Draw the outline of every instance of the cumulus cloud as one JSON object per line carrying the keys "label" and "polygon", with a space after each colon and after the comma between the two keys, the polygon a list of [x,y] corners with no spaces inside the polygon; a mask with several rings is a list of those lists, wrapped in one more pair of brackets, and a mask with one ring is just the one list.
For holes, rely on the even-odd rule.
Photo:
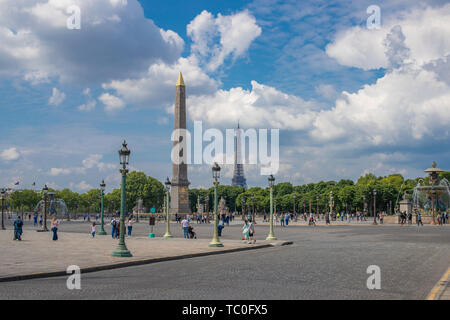
{"label": "cumulus cloud", "polygon": [[20,156],[20,154],[15,147],[11,147],[2,151],[0,154],[0,159],[7,161],[17,160]]}
{"label": "cumulus cloud", "polygon": [[320,112],[315,121],[312,136],[322,140],[346,139],[355,142],[355,147],[362,147],[366,145],[406,145],[414,143],[427,137],[436,140],[448,139],[449,134],[448,127],[450,120],[450,87],[445,83],[437,80],[436,73],[429,71],[412,67],[410,68],[396,69],[377,80],[376,84],[364,86],[359,92],[352,93],[344,92],[343,97],[337,100],[334,108]]}
{"label": "cumulus cloud", "polygon": [[208,71],[213,71],[223,64],[228,57],[235,59],[245,54],[253,40],[261,34],[261,29],[256,23],[256,19],[246,10],[230,15],[223,15],[219,13],[216,18],[209,12],[204,10],[193,20],[187,25],[187,33],[193,42],[191,52],[201,58]]}
{"label": "cumulus cloud", "polygon": [[[142,7],[137,0],[121,1],[99,0],[95,1],[85,0],[48,0],[44,1],[26,0],[5,0],[0,2],[0,73],[9,77],[15,75],[34,82],[45,81],[51,76],[64,81],[91,82],[108,81],[112,79],[123,79],[139,75],[151,64],[159,60],[171,63],[180,57],[185,42],[174,32],[157,27],[152,20],[145,18]],[[79,6],[81,13],[81,30],[67,30],[67,20],[70,15],[66,11],[70,5]]]}
{"label": "cumulus cloud", "polygon": [[95,110],[96,102],[97,104],[96,100],[92,99],[90,92],[90,88],[87,88],[83,90],[83,95],[85,95],[88,99],[88,101],[87,102],[83,104],[78,106],[77,109],[81,111],[85,111],[88,112],[93,110],[94,108]]}
{"label": "cumulus cloud", "polygon": [[124,108],[125,104],[123,100],[115,96],[108,93],[103,93],[99,98],[99,99],[105,106],[105,111],[110,112],[118,111],[119,110]]}
{"label": "cumulus cloud", "polygon": [[[187,58],[180,58],[173,64],[167,64],[163,62],[156,63],[150,66],[147,73],[141,78],[136,79],[116,80],[102,84],[103,89],[115,90],[115,94],[128,103],[148,108],[159,108],[173,104],[174,99],[173,95],[175,86],[179,72],[182,72],[187,88],[189,95],[195,95],[210,94],[216,91],[218,86],[218,82],[209,77],[198,65],[194,56]],[[108,101],[109,95],[103,98]]]}
{"label": "cumulus cloud", "polygon": [[49,99],[49,102],[47,102],[51,105],[57,106],[62,103],[65,99],[66,98],[66,94],[62,92],[60,92],[57,88],[53,88],[52,91],[52,95]]}
{"label": "cumulus cloud", "polygon": [[252,89],[248,90],[239,87],[228,90],[218,90],[214,95],[195,96],[189,98],[187,103],[189,115],[191,120],[201,120],[205,121],[209,124],[222,127],[227,126],[234,127],[239,119],[244,126],[258,128],[282,128],[286,130],[305,130],[310,127],[316,110],[323,106],[317,102],[313,101],[306,101],[299,97],[284,93],[272,87],[251,81]]}
{"label": "cumulus cloud", "polygon": [[[330,57],[335,58],[341,65],[360,68],[366,70],[381,68],[388,68],[394,57],[393,53],[409,56],[413,60],[420,65],[443,57],[450,53],[450,26],[447,22],[450,18],[450,3],[436,8],[428,7],[424,9],[418,8],[393,16],[386,20],[384,19],[380,30],[371,30],[358,26],[343,30],[337,34],[333,42],[326,47],[326,52]],[[394,63],[394,68],[398,64]]]}

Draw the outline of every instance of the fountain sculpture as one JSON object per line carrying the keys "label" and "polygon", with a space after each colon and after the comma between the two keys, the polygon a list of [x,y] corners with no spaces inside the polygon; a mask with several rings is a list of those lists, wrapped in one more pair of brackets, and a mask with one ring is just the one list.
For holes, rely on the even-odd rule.
{"label": "fountain sculpture", "polygon": [[417,185],[414,189],[413,196],[413,208],[416,214],[419,213],[432,216],[432,223],[436,225],[435,217],[450,209],[449,208],[450,195],[449,182],[447,179],[440,179],[439,174],[445,171],[437,167],[436,162],[432,162],[432,167],[425,170],[428,175],[428,184],[424,179],[420,179]]}

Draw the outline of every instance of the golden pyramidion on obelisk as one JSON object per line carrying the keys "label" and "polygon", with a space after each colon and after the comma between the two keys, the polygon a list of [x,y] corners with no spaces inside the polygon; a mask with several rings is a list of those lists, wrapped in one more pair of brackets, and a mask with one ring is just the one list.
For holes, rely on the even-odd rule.
{"label": "golden pyramidion on obelisk", "polygon": [[178,81],[177,80],[176,86],[185,86],[184,80],[183,79],[181,71],[179,74]]}

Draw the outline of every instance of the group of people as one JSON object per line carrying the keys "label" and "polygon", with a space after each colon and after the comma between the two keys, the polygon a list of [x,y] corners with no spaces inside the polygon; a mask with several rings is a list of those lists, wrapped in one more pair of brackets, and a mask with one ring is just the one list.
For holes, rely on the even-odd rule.
{"label": "group of people", "polygon": [[281,213],[280,216],[280,225],[283,226],[288,226],[292,215],[291,213]]}
{"label": "group of people", "polygon": [[[112,227],[111,234],[112,238],[116,238],[118,239],[120,235],[120,220],[121,219],[112,217],[110,223]],[[134,221],[132,217],[130,217],[126,222],[127,231],[127,235],[130,237],[132,234],[133,225]],[[95,221],[92,225],[92,237],[96,236],[95,235]]]}
{"label": "group of people", "polygon": [[[23,225],[24,223],[20,215],[17,215],[16,219],[15,219],[13,224],[14,228],[14,236],[13,240],[16,240],[21,241],[22,239],[23,229]],[[50,229],[53,233],[52,236],[52,240],[54,241],[58,240],[58,229],[60,222],[56,217],[53,217],[51,221]],[[36,227],[37,223],[37,217],[35,214],[35,219],[34,224]],[[40,225],[42,225],[42,220],[40,220]]]}
{"label": "group of people", "polygon": [[197,239],[197,236],[195,232],[194,233],[194,228],[192,227],[190,223],[191,219],[190,220],[190,215],[187,215],[181,222],[181,226],[183,230],[185,240],[186,239]]}

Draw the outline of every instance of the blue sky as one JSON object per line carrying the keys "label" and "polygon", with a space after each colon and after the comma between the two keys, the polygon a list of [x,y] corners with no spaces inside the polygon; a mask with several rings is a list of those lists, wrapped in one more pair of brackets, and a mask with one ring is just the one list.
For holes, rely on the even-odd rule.
{"label": "blue sky", "polygon": [[[239,118],[242,128],[280,128],[280,168],[276,175],[278,180],[298,184],[322,180],[356,179],[368,171],[381,176],[400,172],[407,177],[416,177],[435,160],[441,168],[449,169],[450,80],[448,76],[450,50],[449,1],[378,1],[381,12],[381,29],[368,30],[365,23],[369,15],[366,10],[373,1],[197,1],[75,0],[71,1],[25,0],[20,3],[8,0],[0,3],[0,93],[1,97],[0,185],[11,186],[18,180],[24,188],[35,181],[39,188],[46,183],[55,188],[68,187],[82,192],[96,186],[105,178],[109,190],[119,185],[117,152],[124,138],[130,143],[132,169],[140,170],[161,180],[171,175],[170,158],[174,92],[178,72],[182,71],[187,88],[188,127],[192,128],[194,120],[203,122],[204,128],[232,129]],[[190,167],[189,176],[193,187],[210,186],[210,168],[207,164]],[[69,5],[78,5],[81,11],[81,30],[69,30],[66,26]],[[266,184],[266,177],[260,175],[257,167],[248,165],[246,169],[250,186]],[[231,183],[232,167],[225,165],[223,183]]]}

